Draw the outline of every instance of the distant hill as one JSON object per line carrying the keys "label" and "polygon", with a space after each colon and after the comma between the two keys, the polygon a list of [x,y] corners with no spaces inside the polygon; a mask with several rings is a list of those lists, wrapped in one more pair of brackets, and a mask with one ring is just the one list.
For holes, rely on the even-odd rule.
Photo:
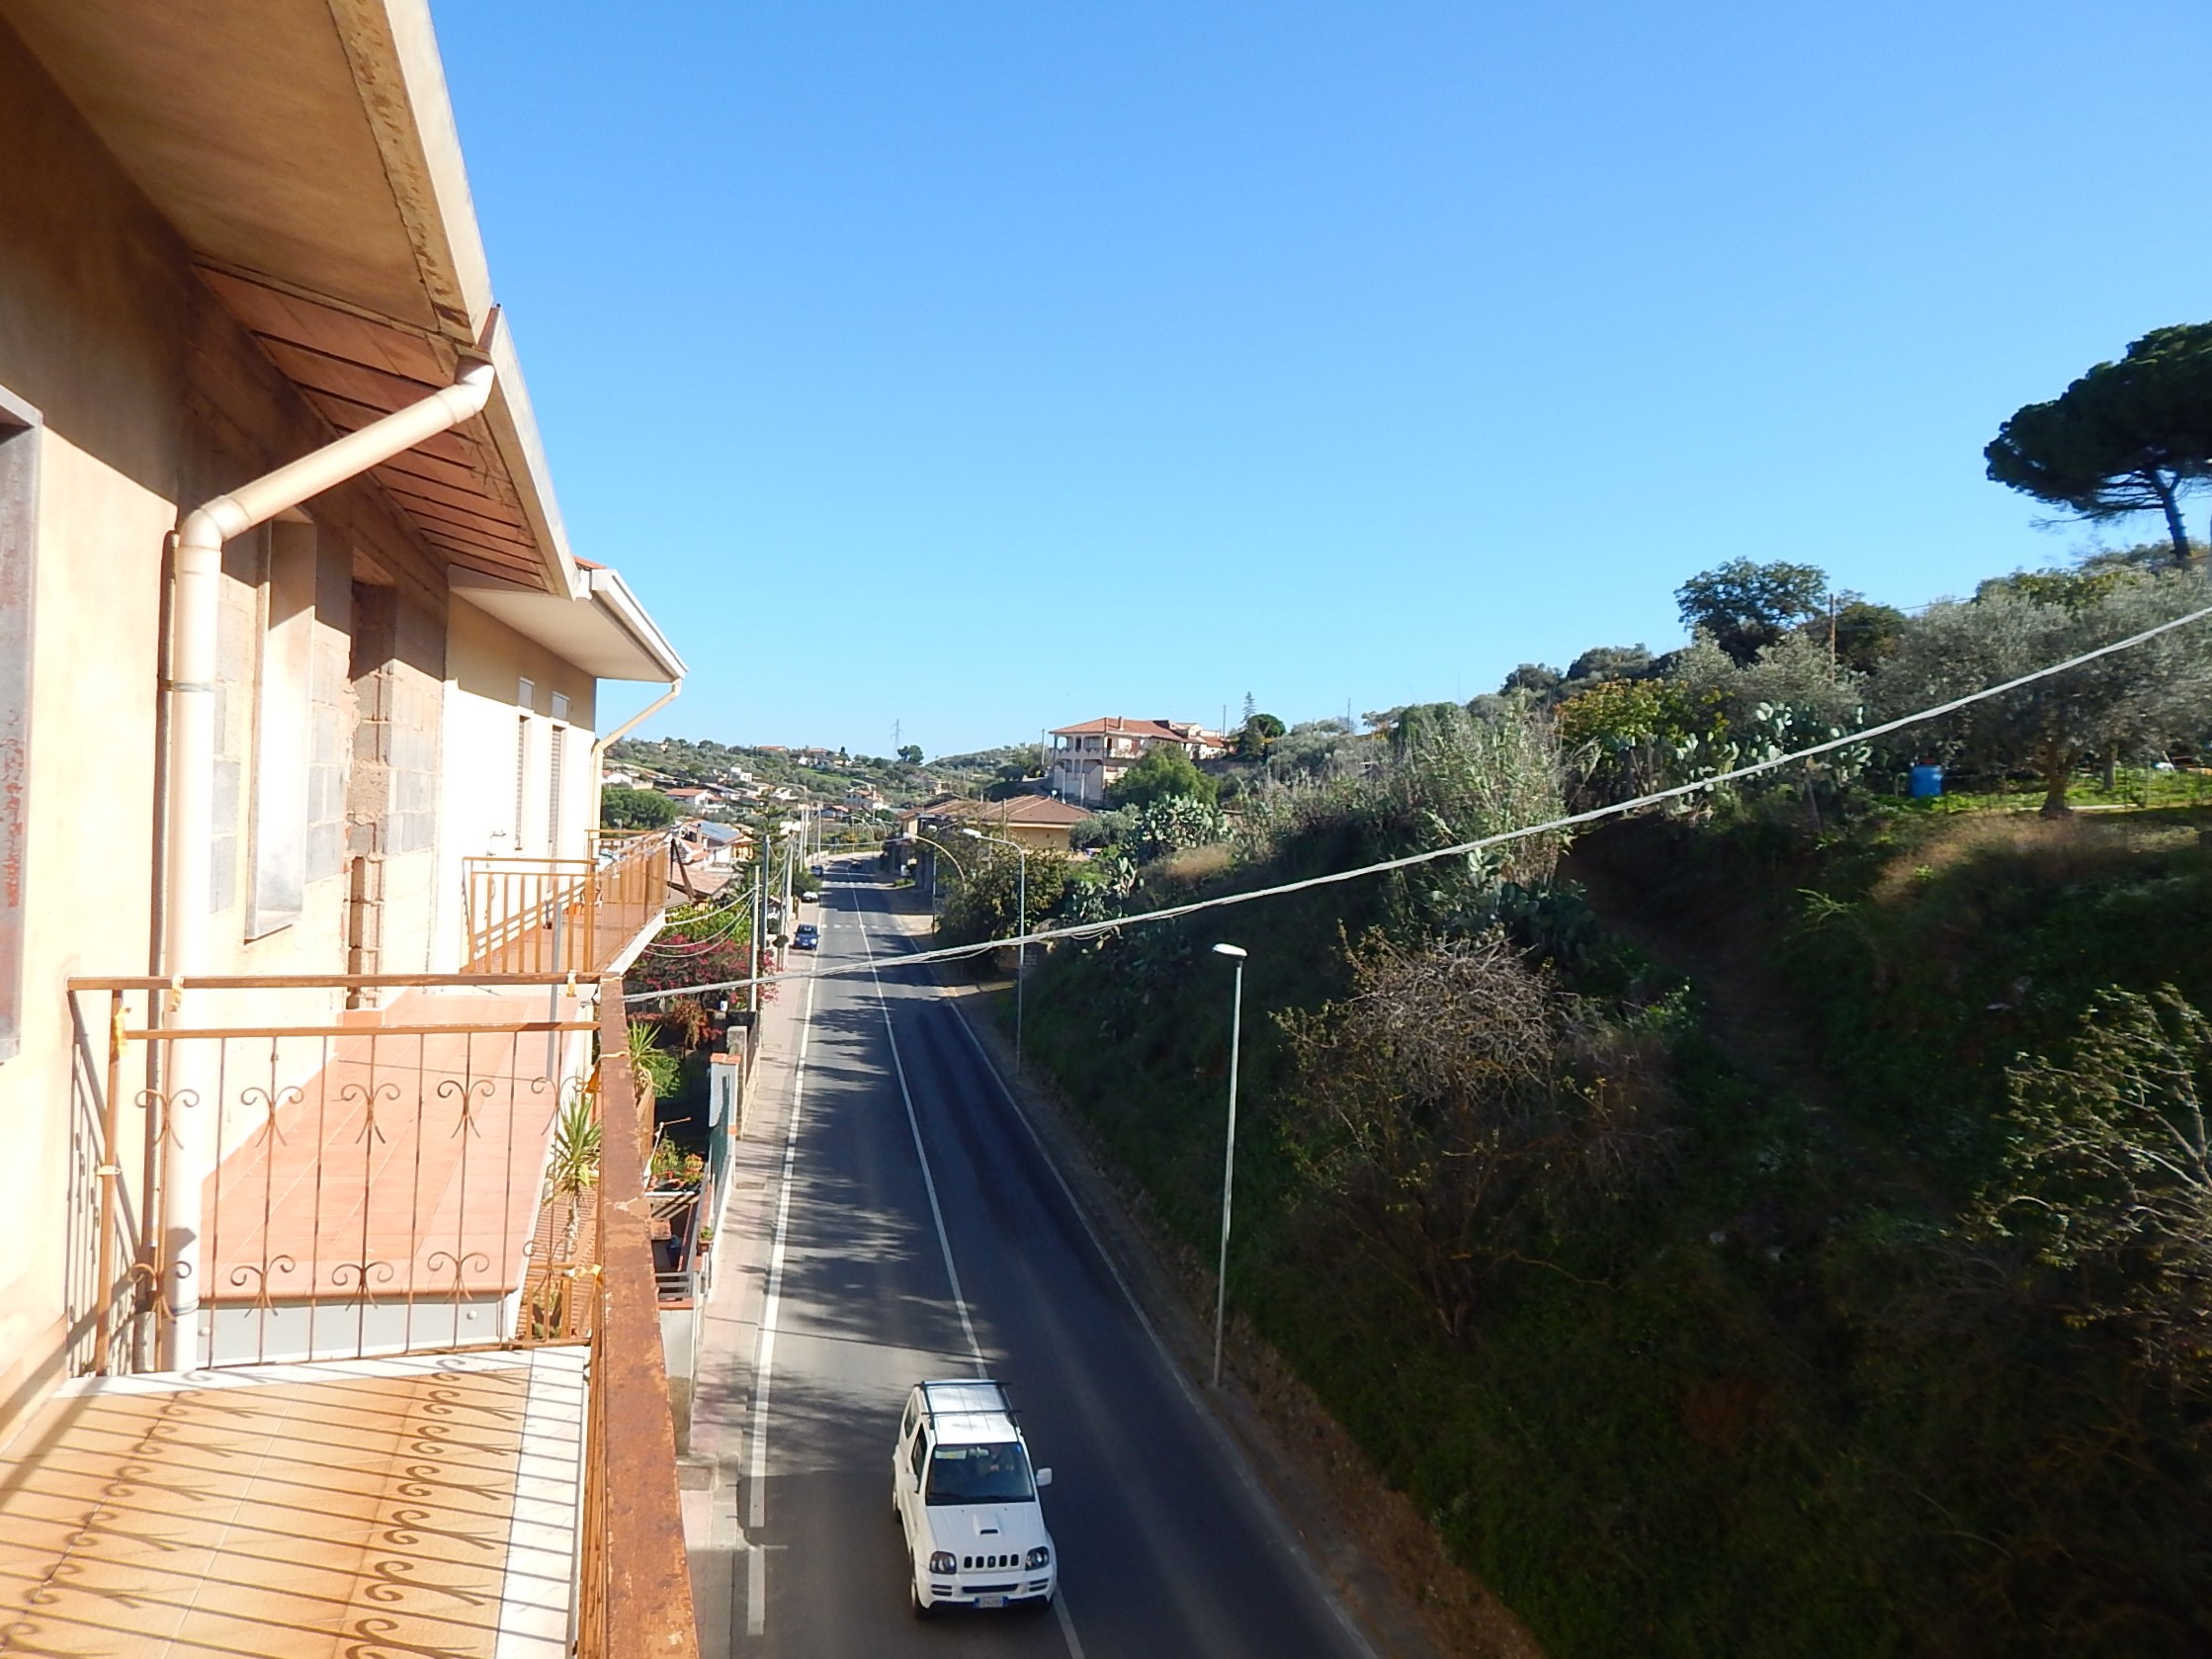
{"label": "distant hill", "polygon": [[744,772],[758,782],[792,787],[814,799],[837,800],[855,783],[870,783],[893,806],[907,805],[939,792],[978,793],[1010,768],[1028,765],[1035,758],[1034,744],[1013,744],[915,763],[813,745],[730,745],[710,740],[668,739],[623,739],[609,748],[609,763],[647,770],[669,787],[713,785],[734,781],[733,773]]}

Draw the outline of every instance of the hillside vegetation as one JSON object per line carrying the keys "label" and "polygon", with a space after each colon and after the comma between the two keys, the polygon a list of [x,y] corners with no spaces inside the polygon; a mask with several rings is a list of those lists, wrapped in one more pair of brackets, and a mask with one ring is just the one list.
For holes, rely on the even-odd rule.
{"label": "hillside vegetation", "polygon": [[[2095,762],[2141,755],[2147,734],[2210,731],[2200,641],[2080,690],[2036,691],[1892,752],[1858,751],[1597,830],[1570,848],[1557,836],[1122,932],[1052,955],[1028,989],[1028,1043],[1179,1236],[1212,1260],[1228,1069],[1230,966],[1208,948],[1222,938],[1248,948],[1232,1302],[1555,1655],[2182,1655],[2212,1651],[2212,1164],[2201,1100],[2212,1080],[2212,805],[2186,770],[2097,779]],[[1777,750],[1875,701],[1980,670],[1952,648],[1979,638],[1996,654],[2189,599],[2196,576],[2122,574],[2040,590],[2017,577],[1931,621],[1902,619],[1862,671],[1785,630],[1733,660],[1709,637],[1663,663],[1614,652],[1589,674],[1529,669],[1490,699],[1395,711],[1357,759],[1241,793],[1235,822],[1196,845],[1118,827],[1064,901],[1130,914],[1454,843]],[[1944,754],[1982,786],[1977,798],[1908,802],[1886,792],[1916,752]]]}
{"label": "hillside vegetation", "polygon": [[[1250,948],[1247,1038],[1233,1299],[1555,1654],[2201,1653],[2212,1638],[2212,1578],[2199,1543],[2212,1532],[2201,1347],[2168,1367],[2100,1279],[2139,1270],[2122,1258],[2067,1269],[1975,1217],[2006,1183],[2008,1063],[2022,1050],[2064,1059],[2100,993],[2170,986],[2198,1008],[2211,1004],[2212,865],[2188,820],[2048,826],[1894,813],[1820,839],[1757,815],[1730,825],[1627,824],[1590,843],[1637,932],[1733,977],[1762,976],[1792,1022],[1767,1032],[1781,1065],[1739,1064],[1698,985],[1625,943],[1566,886],[1461,929],[1404,883],[1326,890],[1060,957],[1031,987],[1030,1041],[1182,1235],[1207,1248],[1216,1222],[1228,1034],[1226,967],[1205,946],[1225,935]],[[1390,826],[1310,826],[1236,879],[1276,878],[1387,850]],[[1424,954],[1391,937],[1460,941]],[[1746,911],[1775,924],[1744,945]]]}

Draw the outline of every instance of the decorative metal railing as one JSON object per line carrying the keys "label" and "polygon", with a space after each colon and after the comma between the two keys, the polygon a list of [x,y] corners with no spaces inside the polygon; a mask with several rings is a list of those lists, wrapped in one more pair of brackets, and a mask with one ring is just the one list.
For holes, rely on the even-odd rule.
{"label": "decorative metal railing", "polygon": [[[697,1659],[644,1177],[651,1102],[632,1082],[620,981],[541,975],[71,980],[77,1046],[71,1169],[79,1200],[68,1241],[74,1371],[145,1371],[166,1364],[189,1318],[191,1362],[217,1366],[538,1344],[587,1345],[589,1357],[571,1634],[578,1659]],[[564,1185],[548,1167],[564,1105],[593,1128],[592,1152]],[[363,990],[400,996],[367,1016],[339,1005]],[[195,1181],[200,1203],[180,1202],[180,1184]]]}
{"label": "decorative metal railing", "polygon": [[[463,980],[416,976],[71,980],[79,1039],[73,1163],[80,1196],[72,1239],[73,1364],[79,1372],[128,1372],[182,1362],[217,1366],[468,1349],[516,1341],[523,1289],[555,1115],[587,1086],[594,1024],[575,988],[546,975]],[[364,989],[398,997],[386,1009],[349,1013],[336,1004]]]}
{"label": "decorative metal railing", "polygon": [[618,962],[626,950],[656,924],[666,906],[672,838],[664,831],[601,838],[597,857],[578,859],[476,856],[464,861],[470,973],[566,973],[596,977]]}

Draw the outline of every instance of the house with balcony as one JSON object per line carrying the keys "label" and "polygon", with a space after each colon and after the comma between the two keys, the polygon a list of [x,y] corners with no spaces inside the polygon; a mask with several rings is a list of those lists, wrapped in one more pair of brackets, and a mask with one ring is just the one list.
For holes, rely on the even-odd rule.
{"label": "house with balcony", "polygon": [[[685,666],[620,574],[568,546],[512,335],[494,300],[424,0],[0,0],[0,1198],[17,1244],[0,1267],[0,1628],[40,1652],[280,1655],[382,1645],[444,1654],[679,1653],[692,1641],[646,1221],[622,1205],[642,1187],[642,1136],[625,1052],[619,974],[658,927],[670,869],[667,837],[597,833],[609,681],[678,686]],[[601,1145],[589,1198],[561,1172],[588,1131]]]}
{"label": "house with balcony", "polygon": [[1093,809],[1105,807],[1109,789],[1149,750],[1165,745],[1181,746],[1193,761],[1212,758],[1226,751],[1222,738],[1193,723],[1117,717],[1103,717],[1052,732],[1046,778],[1046,793]]}

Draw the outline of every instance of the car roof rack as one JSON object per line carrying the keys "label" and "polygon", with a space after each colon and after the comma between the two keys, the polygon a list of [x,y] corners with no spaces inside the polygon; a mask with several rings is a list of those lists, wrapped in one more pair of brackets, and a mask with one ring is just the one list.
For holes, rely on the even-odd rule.
{"label": "car roof rack", "polygon": [[[991,1378],[942,1378],[924,1380],[918,1384],[921,1396],[923,1416],[933,1422],[937,1414],[937,1407],[931,1391],[940,1388],[988,1389],[995,1394],[997,1402],[995,1409],[1002,1412],[1010,1419],[1018,1419],[1018,1413],[1003,1384]],[[948,1415],[974,1415],[978,1407],[970,1405],[962,1407],[947,1406]],[[980,1409],[987,1411],[994,1408],[986,1406]]]}

